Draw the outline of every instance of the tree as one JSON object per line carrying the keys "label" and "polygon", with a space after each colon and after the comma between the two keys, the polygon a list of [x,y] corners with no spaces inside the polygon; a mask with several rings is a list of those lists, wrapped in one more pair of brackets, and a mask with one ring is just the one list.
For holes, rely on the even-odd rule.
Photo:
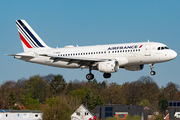
{"label": "tree", "polygon": [[130,83],[128,82],[123,84],[123,90],[126,95],[125,97],[126,99],[127,104],[134,104],[134,105],[138,102],[144,99],[145,99],[149,100],[152,105],[155,104],[157,104],[158,100],[158,97],[160,93],[158,85],[154,82],[152,78],[148,76],[146,77],[144,76],[142,77],[138,80]]}
{"label": "tree", "polygon": [[117,118],[115,117],[110,117],[106,118],[106,120],[117,120]]}
{"label": "tree", "polygon": [[41,110],[41,105],[39,101],[31,98],[30,98],[26,101],[25,105],[27,105],[25,107],[30,110]]}
{"label": "tree", "polygon": [[140,106],[150,106],[150,104],[149,100],[145,99],[144,99],[139,102],[137,102],[137,105]]}
{"label": "tree", "polygon": [[106,82],[104,80],[101,85],[101,88],[107,88]]}
{"label": "tree", "polygon": [[121,86],[115,83],[111,83],[108,88],[103,90],[101,96],[102,96],[104,101],[105,101],[106,104],[110,102],[113,104],[126,104],[125,95],[123,90],[123,86]]}
{"label": "tree", "polygon": [[141,116],[137,115],[132,116],[132,118],[129,114],[126,119],[127,120],[141,120]]}
{"label": "tree", "polygon": [[98,105],[103,105],[104,103],[104,101],[103,101],[101,96],[99,94],[94,101],[94,103],[93,103],[95,107]]}
{"label": "tree", "polygon": [[77,89],[70,92],[69,92],[68,96],[76,97],[81,99],[82,100],[83,100],[88,90],[86,89],[88,88],[80,88],[82,89]]}
{"label": "tree", "polygon": [[16,102],[16,98],[15,97],[14,92],[10,91],[12,92],[9,94],[9,100],[8,98],[9,105],[9,109],[11,109],[16,108],[14,106]]}
{"label": "tree", "polygon": [[156,103],[154,102],[158,101],[158,97],[160,92],[159,89],[158,85],[157,84],[151,77],[147,76],[146,77],[145,76],[141,77],[138,81],[140,86],[139,89],[139,93],[141,93],[137,96],[142,99],[146,99],[150,101],[151,104]]}
{"label": "tree", "polygon": [[82,104],[83,102],[86,106],[87,104],[87,106],[90,110],[94,109],[94,104],[93,106],[94,102],[94,95],[92,91],[90,90],[88,90],[83,100],[82,99]]}
{"label": "tree", "polygon": [[63,93],[61,92],[65,89],[66,83],[62,75],[58,75],[54,76],[54,77],[50,82],[50,87],[49,87],[51,94],[56,96],[61,93]]}
{"label": "tree", "polygon": [[170,83],[167,83],[166,87],[164,89],[163,93],[164,93],[166,98],[168,99],[166,100],[179,100],[180,99],[179,92],[179,85],[172,82],[168,82]]}
{"label": "tree", "polygon": [[166,98],[162,98],[159,102],[158,104],[158,108],[162,115],[162,119],[165,114],[166,109],[167,111],[168,105],[168,100]]}
{"label": "tree", "polygon": [[29,98],[31,98],[37,100],[41,103],[45,103],[47,91],[47,83],[44,81],[43,81],[42,77],[38,76],[40,75],[35,75],[37,76],[30,77],[29,80],[26,81],[25,86],[21,88],[20,93],[21,91],[21,101],[24,105],[26,103]]}
{"label": "tree", "polygon": [[[0,105],[1,109],[10,109],[11,108],[12,110],[12,106],[9,104],[12,104],[8,101],[10,101],[10,96],[11,92],[14,91],[14,87],[16,83],[17,82],[11,81],[6,81],[5,83],[1,84],[0,89],[0,102],[1,104]],[[15,97],[13,96],[11,96],[11,97]],[[13,92],[12,94],[14,94]]]}
{"label": "tree", "polygon": [[47,105],[43,110],[43,119],[46,120],[70,120],[71,111],[70,110],[69,106],[63,101],[62,101],[61,97],[60,97],[56,96],[58,97],[49,98],[47,99],[46,104]]}

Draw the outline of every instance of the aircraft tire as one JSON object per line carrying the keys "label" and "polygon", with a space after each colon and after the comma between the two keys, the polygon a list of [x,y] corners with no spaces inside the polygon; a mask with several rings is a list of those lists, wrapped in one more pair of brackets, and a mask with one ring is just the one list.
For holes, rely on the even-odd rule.
{"label": "aircraft tire", "polygon": [[89,80],[90,80],[94,79],[94,75],[91,73],[90,73],[86,75],[86,79]]}
{"label": "aircraft tire", "polygon": [[110,78],[111,77],[111,73],[104,73],[103,76],[105,78]]}
{"label": "aircraft tire", "polygon": [[151,71],[150,73],[151,75],[155,75],[157,73],[155,71]]}

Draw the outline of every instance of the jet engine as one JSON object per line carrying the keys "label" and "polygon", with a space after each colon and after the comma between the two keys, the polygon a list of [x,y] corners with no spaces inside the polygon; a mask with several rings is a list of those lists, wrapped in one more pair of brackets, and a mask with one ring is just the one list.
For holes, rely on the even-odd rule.
{"label": "jet engine", "polygon": [[144,67],[144,65],[128,65],[124,66],[125,69],[131,71],[138,71],[143,69]]}
{"label": "jet engine", "polygon": [[107,73],[112,73],[117,72],[119,68],[119,64],[118,61],[114,60],[113,61],[101,62],[98,63],[98,69],[100,72]]}

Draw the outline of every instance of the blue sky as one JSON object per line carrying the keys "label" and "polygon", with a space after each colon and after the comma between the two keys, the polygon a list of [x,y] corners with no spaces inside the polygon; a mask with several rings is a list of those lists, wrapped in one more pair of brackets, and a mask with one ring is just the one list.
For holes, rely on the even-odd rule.
{"label": "blue sky", "polygon": [[[29,63],[12,58],[3,54],[14,53],[12,54],[23,52],[22,45],[16,27],[15,20],[20,19],[25,19],[47,45],[51,47],[63,47],[67,45],[74,45],[78,44],[79,46],[122,43],[144,42],[148,39],[153,42],[160,42],[165,44],[180,54],[179,44],[180,46],[180,1],[176,0],[171,1],[167,0],[160,0],[156,1],[150,0],[116,0],[112,1],[108,0],[79,0],[57,1],[38,0],[24,1],[16,1],[0,0],[0,25],[1,23],[0,32],[0,82],[1,84],[7,80],[17,80],[23,78],[21,77],[28,78],[34,75],[40,75],[42,76],[50,74],[62,74],[67,82],[75,79],[82,80],[86,80],[85,76],[88,72],[88,70],[56,68]],[[164,86],[169,82],[173,82],[180,85],[179,81],[180,77],[179,70],[180,66],[179,62],[180,58],[178,54],[177,58],[171,61],[154,65],[154,70],[156,71],[156,75],[151,77],[155,80],[159,87]],[[142,71],[133,72],[120,69],[117,73],[113,73],[108,82],[115,82],[122,85],[125,82],[131,82],[137,80],[142,76],[150,76],[150,69],[148,65],[146,65]],[[99,71],[93,71],[96,79],[101,82],[105,80]]]}

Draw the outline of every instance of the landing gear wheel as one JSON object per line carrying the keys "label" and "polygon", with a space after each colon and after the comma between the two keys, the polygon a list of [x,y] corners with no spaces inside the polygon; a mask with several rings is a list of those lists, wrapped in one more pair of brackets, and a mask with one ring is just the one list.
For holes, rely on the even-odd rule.
{"label": "landing gear wheel", "polygon": [[111,77],[111,73],[104,73],[103,76],[105,78],[110,78]]}
{"label": "landing gear wheel", "polygon": [[86,79],[89,80],[90,80],[94,79],[94,75],[91,73],[90,73],[86,75]]}
{"label": "landing gear wheel", "polygon": [[151,71],[150,73],[151,75],[155,75],[157,73],[155,71]]}

